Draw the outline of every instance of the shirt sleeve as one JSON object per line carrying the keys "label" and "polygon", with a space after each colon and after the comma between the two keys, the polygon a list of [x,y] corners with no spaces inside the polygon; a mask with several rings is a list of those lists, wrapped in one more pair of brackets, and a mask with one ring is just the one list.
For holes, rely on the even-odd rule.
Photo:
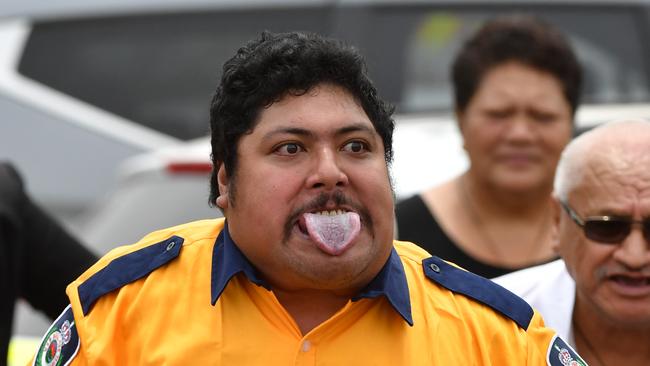
{"label": "shirt sleeve", "polygon": [[528,346],[528,365],[547,365],[552,366],[575,365],[577,366],[586,365],[586,363],[573,348],[566,343],[553,329],[545,327],[543,319],[536,310],[527,331],[529,339]]}
{"label": "shirt sleeve", "polygon": [[80,336],[77,327],[77,323],[71,305],[68,305],[58,317],[54,321],[43,337],[34,357],[30,361],[27,365],[73,365],[78,366],[91,364],[86,358],[81,345]]}

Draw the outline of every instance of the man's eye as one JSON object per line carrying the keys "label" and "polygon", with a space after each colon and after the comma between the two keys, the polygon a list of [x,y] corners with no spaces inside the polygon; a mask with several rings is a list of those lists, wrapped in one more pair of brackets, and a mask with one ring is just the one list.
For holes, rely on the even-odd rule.
{"label": "man's eye", "polygon": [[351,141],[344,145],[343,150],[345,151],[357,153],[365,151],[369,151],[368,150],[367,144],[361,141]]}
{"label": "man's eye", "polygon": [[303,151],[302,150],[301,146],[295,143],[287,143],[280,146],[275,151],[282,155],[294,155],[301,151]]}

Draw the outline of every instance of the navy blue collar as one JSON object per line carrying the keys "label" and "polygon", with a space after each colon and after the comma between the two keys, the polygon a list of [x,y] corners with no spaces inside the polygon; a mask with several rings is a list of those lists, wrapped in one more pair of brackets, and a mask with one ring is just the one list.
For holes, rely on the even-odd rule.
{"label": "navy blue collar", "polygon": [[[211,301],[215,304],[228,283],[236,274],[243,272],[249,281],[268,290],[272,290],[270,286],[261,276],[259,272],[238,248],[230,236],[226,222],[224,228],[217,238],[213,249],[212,270]],[[385,296],[391,305],[409,325],[413,326],[408,286],[403,266],[398,254],[393,247],[388,260],[376,277],[357,295],[353,297],[351,301],[357,301],[364,298],[375,298],[381,296]]]}

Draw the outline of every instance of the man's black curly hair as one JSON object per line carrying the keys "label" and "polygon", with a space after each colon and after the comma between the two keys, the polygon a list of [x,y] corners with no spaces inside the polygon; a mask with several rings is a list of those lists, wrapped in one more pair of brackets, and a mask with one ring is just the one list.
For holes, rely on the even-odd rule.
{"label": "man's black curly hair", "polygon": [[562,33],[551,25],[536,17],[524,14],[512,14],[495,18],[487,22],[463,45],[452,66],[452,80],[454,88],[455,105],[456,111],[461,112],[465,110],[487,72],[493,68],[510,61],[519,62],[541,71],[548,72],[560,82],[564,95],[574,115],[578,105],[581,93],[582,77],[582,70],[577,58],[568,41]]}
{"label": "man's black curly hair", "polygon": [[212,175],[209,201],[213,205],[218,195],[217,171],[223,163],[232,183],[236,174],[237,164],[237,146],[242,135],[252,131],[262,110],[287,95],[303,95],[321,83],[330,83],[344,88],[358,101],[381,137],[384,145],[384,153],[387,164],[392,162],[393,107],[379,98],[376,90],[368,76],[364,59],[356,49],[343,43],[314,34],[301,32],[277,33],[263,32],[258,39],[249,42],[224,64],[222,77],[212,100],[210,110]]}

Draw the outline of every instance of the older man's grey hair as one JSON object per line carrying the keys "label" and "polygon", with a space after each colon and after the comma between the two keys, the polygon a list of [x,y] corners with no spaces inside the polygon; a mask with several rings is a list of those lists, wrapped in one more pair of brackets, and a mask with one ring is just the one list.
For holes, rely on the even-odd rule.
{"label": "older man's grey hair", "polygon": [[581,182],[586,168],[593,159],[612,158],[619,156],[629,150],[630,143],[637,143],[647,144],[650,151],[650,120],[639,118],[637,119],[627,119],[614,121],[603,124],[578,136],[567,145],[562,153],[557,166],[554,183],[554,196],[560,200],[566,201],[569,194],[575,186]]}

